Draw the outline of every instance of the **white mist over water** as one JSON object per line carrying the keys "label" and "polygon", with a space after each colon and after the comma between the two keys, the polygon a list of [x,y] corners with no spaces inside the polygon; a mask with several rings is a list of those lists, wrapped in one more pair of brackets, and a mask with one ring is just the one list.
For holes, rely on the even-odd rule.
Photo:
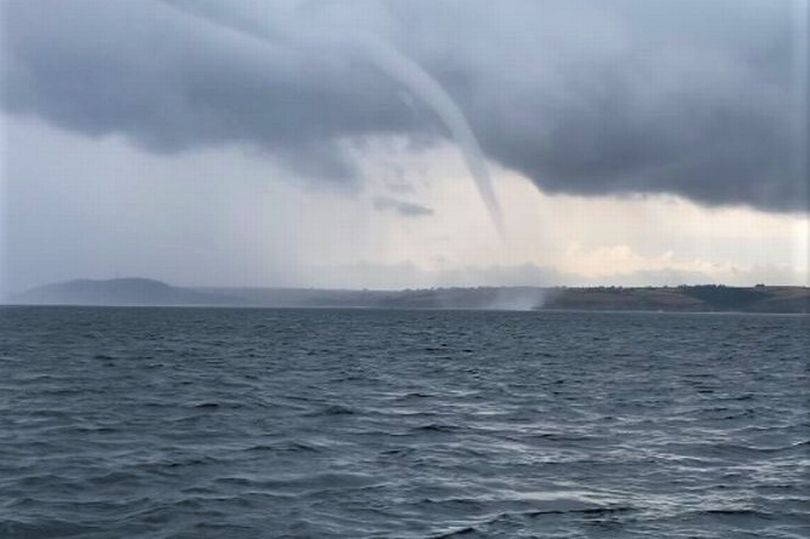
{"label": "white mist over water", "polygon": [[484,308],[487,310],[520,311],[532,311],[541,308],[545,302],[546,294],[544,290],[537,288],[526,288],[522,287],[517,289],[504,288],[497,290],[495,299]]}
{"label": "white mist over water", "polygon": [[[271,36],[269,24],[265,29],[255,21],[248,21],[225,8],[223,3],[204,1],[190,2],[186,0],[160,0],[165,4],[207,20],[219,26],[225,26],[267,41],[275,35],[289,42],[304,47],[316,47],[320,50],[336,48],[344,49],[369,62],[422,100],[442,121],[461,151],[466,165],[475,182],[481,198],[500,237],[504,239],[503,219],[491,177],[478,141],[463,112],[439,82],[417,63],[409,58],[390,44],[374,35],[354,29],[348,29],[340,34],[322,26],[315,31],[302,27],[292,9],[280,14],[281,23],[273,26]],[[293,27],[294,31],[286,30]]]}

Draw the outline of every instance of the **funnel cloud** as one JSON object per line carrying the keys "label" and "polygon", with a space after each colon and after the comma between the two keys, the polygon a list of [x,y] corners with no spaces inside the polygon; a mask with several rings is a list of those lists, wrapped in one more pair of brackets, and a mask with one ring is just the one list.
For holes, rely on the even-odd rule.
{"label": "funnel cloud", "polygon": [[176,0],[162,0],[170,5],[205,18],[214,23],[223,25],[267,39],[274,35],[282,36],[291,42],[314,48],[320,46],[328,50],[335,46],[351,51],[358,56],[367,60],[422,100],[443,122],[462,151],[466,164],[475,182],[481,197],[499,234],[503,237],[503,223],[500,209],[487,166],[478,142],[463,113],[441,84],[415,62],[384,41],[369,33],[359,33],[347,27],[342,34],[328,30],[324,32],[295,31],[303,25],[288,16],[286,27],[293,30],[263,31],[254,24],[227,16],[227,9],[220,4],[204,3],[192,3]]}

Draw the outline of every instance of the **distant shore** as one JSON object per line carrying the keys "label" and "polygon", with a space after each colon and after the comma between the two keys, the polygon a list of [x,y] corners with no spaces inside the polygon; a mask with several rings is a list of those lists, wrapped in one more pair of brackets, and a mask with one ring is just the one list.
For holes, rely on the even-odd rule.
{"label": "distant shore", "polygon": [[400,290],[396,291],[275,288],[179,287],[150,279],[127,278],[104,280],[75,280],[37,287],[6,299],[6,304],[19,305],[191,306],[274,307],[347,307],[398,309],[465,309],[488,310],[555,310],[709,312],[810,313],[810,288],[795,286],[773,286],[737,287],[718,285],[655,287],[463,287]]}

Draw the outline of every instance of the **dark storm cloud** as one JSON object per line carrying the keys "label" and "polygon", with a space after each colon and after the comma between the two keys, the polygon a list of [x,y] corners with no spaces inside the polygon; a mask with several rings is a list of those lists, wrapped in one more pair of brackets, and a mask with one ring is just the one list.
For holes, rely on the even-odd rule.
{"label": "dark storm cloud", "polygon": [[400,215],[406,217],[420,217],[433,215],[434,211],[430,208],[425,206],[389,197],[376,197],[373,202],[375,208],[379,211],[395,211]]}
{"label": "dark storm cloud", "polygon": [[357,176],[352,163],[336,143],[339,138],[370,133],[407,133],[412,128],[400,102],[390,100],[395,86],[365,65],[354,65],[344,57],[270,45],[196,20],[154,1],[130,2],[86,0],[59,1],[10,1],[6,7],[6,33],[4,105],[13,113],[35,114],[62,127],[92,135],[123,134],[152,152],[174,152],[209,145],[249,143],[267,150],[304,173],[321,178],[351,180]]}
{"label": "dark storm cloud", "polygon": [[[218,6],[229,29],[184,14],[158,2],[10,0],[6,4],[3,104],[12,113],[35,115],[66,128],[92,135],[120,133],[154,152],[171,152],[222,144],[252,144],[287,162],[300,174],[346,182],[359,176],[343,142],[368,136],[393,134],[435,142],[438,123],[418,100],[402,98],[403,89],[346,45],[295,42],[296,31],[341,33],[350,44],[352,33],[360,30],[380,36],[421,65],[443,85],[465,113],[489,158],[530,178],[545,191],[579,194],[675,193],[705,204],[743,204],[776,211],[807,210],[806,172],[797,176],[793,155],[797,98],[791,78],[794,62],[790,2],[737,0],[696,1],[489,1],[268,2],[199,0]],[[261,32],[266,19],[268,42],[241,34],[232,27]]]}

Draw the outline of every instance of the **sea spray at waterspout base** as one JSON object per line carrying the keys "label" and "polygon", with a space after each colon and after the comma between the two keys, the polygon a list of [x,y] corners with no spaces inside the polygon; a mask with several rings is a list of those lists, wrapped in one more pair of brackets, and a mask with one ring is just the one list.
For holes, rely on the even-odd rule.
{"label": "sea spray at waterspout base", "polygon": [[[443,122],[461,151],[467,168],[475,182],[479,193],[500,238],[505,239],[502,214],[485,159],[477,139],[462,111],[441,84],[416,62],[385,41],[373,35],[353,30],[342,35],[299,30],[294,32],[280,30],[278,35],[288,41],[305,45],[338,45],[365,59],[421,99]],[[261,27],[253,20],[247,20],[223,8],[223,4],[207,1],[190,2],[186,0],[159,0],[165,4],[194,16],[203,18],[214,24],[227,27],[260,39],[265,42],[270,41],[272,37],[269,31]],[[289,27],[299,27],[290,23]]]}

